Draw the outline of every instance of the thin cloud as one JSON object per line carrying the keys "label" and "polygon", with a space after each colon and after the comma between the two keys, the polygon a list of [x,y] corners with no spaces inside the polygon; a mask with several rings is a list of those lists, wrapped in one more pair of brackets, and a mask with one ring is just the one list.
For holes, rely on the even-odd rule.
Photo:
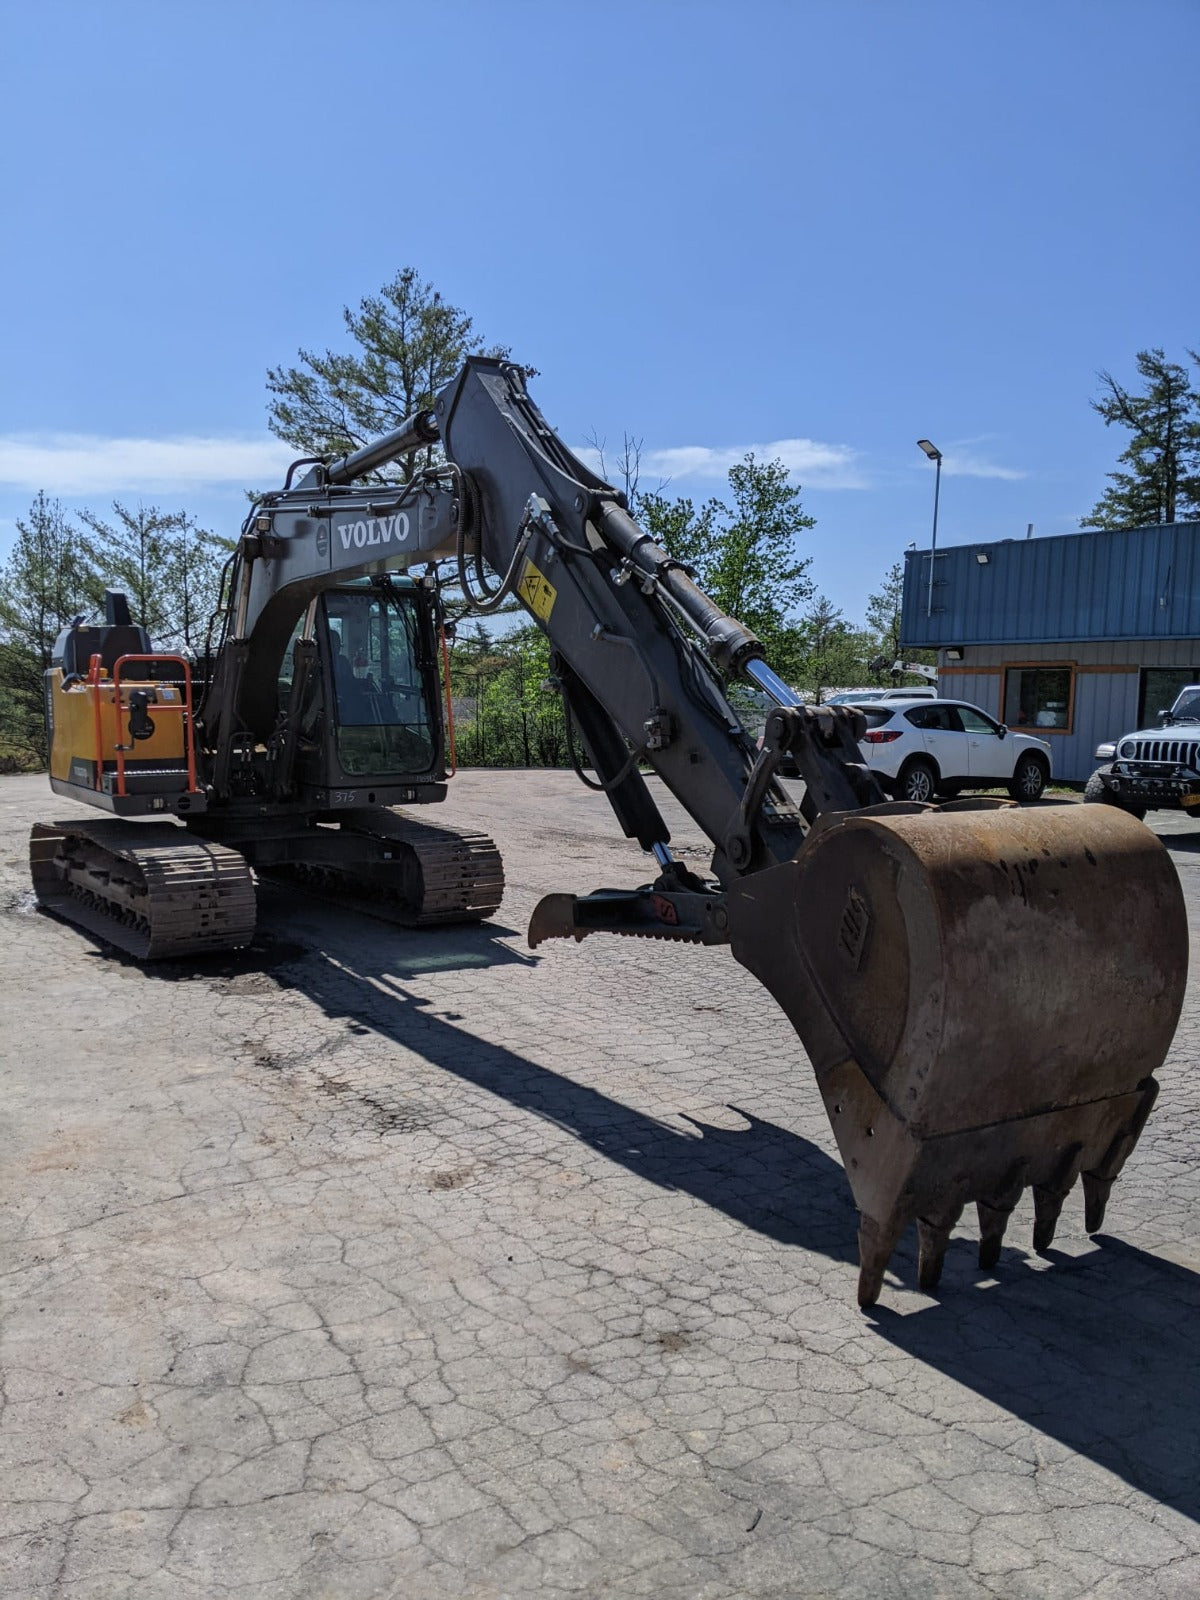
{"label": "thin cloud", "polygon": [[80,434],[0,436],[0,485],[32,492],[43,489],[49,494],[76,495],[114,493],[229,484],[238,486],[279,479],[296,453],[293,448],[269,436],[227,438],[203,436],[183,436],[162,439],[117,438]]}
{"label": "thin cloud", "polygon": [[[0,485],[17,490],[71,496],[177,489],[270,482],[280,478],[295,455],[293,448],[269,436],[248,437],[182,436],[160,439],[79,434],[17,435],[0,436]],[[751,451],[760,461],[779,460],[809,488],[852,489],[868,487],[853,448],[800,438],[727,447],[683,446],[643,451],[640,466],[643,481],[720,480]],[[593,447],[584,447],[575,452],[595,470],[600,470],[599,455]],[[1016,476],[1003,468],[975,475]],[[961,465],[953,469],[948,456],[943,470],[965,470]]]}
{"label": "thin cloud", "polygon": [[[643,484],[654,478],[662,480],[723,480],[731,469],[752,452],[759,461],[780,460],[789,473],[798,475],[805,486],[822,489],[862,489],[869,485],[859,466],[857,452],[846,446],[829,444],[804,438],[789,438],[758,444],[718,447],[696,445],[643,450],[638,464]],[[601,471],[600,454],[592,447],[584,447],[575,452],[596,471]],[[610,453],[607,463],[610,474],[614,470],[615,453]]]}
{"label": "thin cloud", "polygon": [[953,444],[943,452],[942,471],[947,476],[969,477],[1010,481],[1019,481],[1029,476],[1024,470],[1007,467],[994,462],[974,447],[986,440],[976,439]]}

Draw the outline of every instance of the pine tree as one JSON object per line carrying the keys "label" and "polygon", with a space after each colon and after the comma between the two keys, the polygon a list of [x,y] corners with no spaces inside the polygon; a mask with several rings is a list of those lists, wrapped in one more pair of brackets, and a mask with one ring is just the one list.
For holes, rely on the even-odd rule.
{"label": "pine tree", "polygon": [[867,636],[845,620],[843,613],[822,594],[816,593],[799,626],[800,647],[795,676],[799,685],[812,692],[819,704],[825,691],[856,686],[862,682],[866,672]]}
{"label": "pine tree", "polygon": [[878,592],[869,595],[866,613],[866,629],[870,659],[881,662],[877,670],[868,669],[868,679],[880,683],[890,682],[891,665],[903,655],[910,661],[931,665],[936,663],[936,652],[925,650],[910,650],[903,653],[900,641],[903,593],[903,567],[898,561],[888,570]]}
{"label": "pine tree", "polygon": [[1111,486],[1080,525],[1091,528],[1124,528],[1160,524],[1200,515],[1200,400],[1183,366],[1167,360],[1161,348],[1138,351],[1137,369],[1146,386],[1140,394],[1124,388],[1106,371],[1099,374],[1105,392],[1090,404],[1108,426],[1117,425],[1129,431],[1130,440],[1118,459],[1125,467],[1108,474]]}
{"label": "pine tree", "polygon": [[232,545],[198,526],[186,511],[164,512],[155,506],[131,508],[113,501],[114,521],[106,521],[86,509],[80,514],[91,534],[88,544],[93,577],[93,599],[99,609],[99,590],[108,586],[126,593],[133,618],[148,630],[155,648],[198,647],[202,642],[209,617],[216,603],[220,568]]}
{"label": "pine tree", "polygon": [[55,637],[77,615],[88,611],[95,584],[88,546],[59,503],[39,492],[26,518],[17,520],[17,536],[8,558],[0,568],[0,769],[43,765],[46,751],[43,709],[43,673],[50,663]]}
{"label": "pine tree", "polygon": [[[411,268],[404,268],[376,295],[363,298],[357,311],[343,308],[345,327],[356,348],[352,353],[299,351],[299,366],[270,368],[268,375],[270,430],[306,456],[340,456],[380,436],[431,403],[439,389],[454,377],[467,355],[483,350],[470,315],[449,304]],[[382,476],[406,482],[432,452],[417,450],[388,465]],[[507,349],[494,346],[487,354],[507,356]]]}

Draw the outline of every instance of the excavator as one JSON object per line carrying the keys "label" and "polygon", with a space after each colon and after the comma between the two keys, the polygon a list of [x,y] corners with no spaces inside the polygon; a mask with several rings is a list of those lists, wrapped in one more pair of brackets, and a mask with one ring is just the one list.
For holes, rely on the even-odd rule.
{"label": "excavator", "polygon": [[[901,1234],[917,1223],[919,1286],[936,1288],[951,1231],[969,1202],[978,1208],[981,1267],[995,1267],[1009,1216],[1026,1188],[1033,1191],[1035,1249],[1048,1248],[1067,1194],[1081,1181],[1087,1231],[1100,1230],[1110,1189],[1146,1123],[1182,1005],[1187,965],[1187,922],[1177,875],[1159,839],[1120,809],[973,799],[934,805],[891,802],[860,757],[864,718],[853,706],[806,706],[769,665],[756,635],[703,594],[690,572],[637,525],[622,494],[593,473],[544,420],[516,363],[473,356],[430,405],[381,438],[335,460],[303,459],[252,508],[226,571],[207,656],[195,662],[156,650],[113,591],[102,624],[75,623],[60,636],[46,680],[52,789],[110,815],[34,826],[30,862],[40,904],[143,960],[229,950],[253,937],[255,874],[280,874],[412,927],[485,919],[500,905],[504,875],[494,842],[426,821],[420,807],[443,800],[453,760],[442,575],[452,574],[469,605],[486,613],[514,596],[546,634],[580,776],[605,794],[624,833],[647,853],[649,883],[545,897],[532,914],[529,943],[605,934],[728,947],[787,1013],[814,1070],[859,1214],[859,1304],[873,1305]],[[713,844],[705,874],[679,860],[643,769],[653,771]],[[771,708],[760,741],[746,731],[726,691],[739,680],[766,694]],[[380,469],[412,451],[428,463],[400,485]],[[783,769],[799,771],[804,789],[781,782]]]}

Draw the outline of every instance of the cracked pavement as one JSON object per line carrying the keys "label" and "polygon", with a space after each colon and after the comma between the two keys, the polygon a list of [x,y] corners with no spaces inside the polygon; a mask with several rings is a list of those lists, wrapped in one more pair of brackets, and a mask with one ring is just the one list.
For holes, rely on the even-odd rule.
{"label": "cracked pavement", "polygon": [[[870,1315],[856,1310],[855,1215],[807,1062],[782,1012],[726,952],[604,937],[527,951],[523,927],[541,893],[644,881],[646,860],[569,773],[462,773],[437,819],[493,832],[510,884],[496,921],[480,929],[409,932],[264,884],[255,947],[234,959],[168,963],[148,972],[32,908],[24,849],[29,823],[71,813],[40,778],[0,778],[0,1048],[4,1069],[0,1185],[0,1591],[13,1600],[383,1600],[798,1597],[1180,1600],[1200,1593],[1200,1131],[1193,990],[1149,1126],[1114,1191],[1103,1237],[1087,1239],[1077,1190],[1046,1258],[1032,1254],[1030,1197],[1020,1205],[994,1277],[976,1268],[973,1227],[956,1230],[937,1299],[918,1293],[911,1232]],[[1169,840],[1195,920],[1200,916],[1200,827],[1165,815],[1151,822]],[[665,800],[678,851],[704,864],[704,840]]]}

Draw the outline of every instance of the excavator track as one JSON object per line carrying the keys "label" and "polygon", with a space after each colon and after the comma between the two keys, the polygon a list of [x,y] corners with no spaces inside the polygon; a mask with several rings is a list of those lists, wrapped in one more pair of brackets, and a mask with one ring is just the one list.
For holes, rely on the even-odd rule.
{"label": "excavator track", "polygon": [[482,922],[498,909],[504,892],[504,871],[499,851],[491,837],[413,820],[393,810],[373,810],[344,820],[340,831],[379,842],[380,860],[367,866],[320,863],[295,863],[270,870],[269,875],[296,884],[337,904],[410,928]]}
{"label": "excavator track", "polygon": [[238,851],[199,839],[169,822],[134,823],[103,819],[95,822],[35,824],[30,837],[32,883],[41,906],[140,960],[158,960],[190,955],[220,953],[250,944],[255,929],[255,890],[250,868]]}

